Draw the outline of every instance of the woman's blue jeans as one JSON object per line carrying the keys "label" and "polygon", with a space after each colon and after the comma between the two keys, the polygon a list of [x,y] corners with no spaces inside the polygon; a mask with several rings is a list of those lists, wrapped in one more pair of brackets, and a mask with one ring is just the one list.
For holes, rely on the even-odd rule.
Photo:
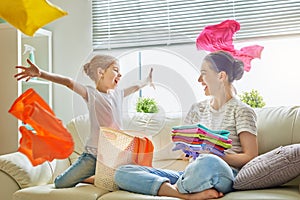
{"label": "woman's blue jeans", "polygon": [[187,168],[182,172],[164,169],[157,169],[149,167],[134,165],[127,165],[121,166],[116,170],[114,178],[115,182],[121,189],[133,192],[150,195],[157,195],[160,187],[164,182],[169,182],[172,184],[176,184],[180,193],[194,193],[203,191],[207,189],[214,188],[218,191],[225,194],[233,190],[233,180],[237,173],[236,170],[234,170],[223,160],[217,156],[212,154],[201,154],[197,159],[187,166]]}
{"label": "woman's blue jeans", "polygon": [[54,182],[56,188],[66,188],[73,187],[87,178],[93,176],[91,175],[95,175],[96,163],[96,158],[94,155],[87,153],[82,153],[78,159],[64,172],[61,175],[57,176]]}

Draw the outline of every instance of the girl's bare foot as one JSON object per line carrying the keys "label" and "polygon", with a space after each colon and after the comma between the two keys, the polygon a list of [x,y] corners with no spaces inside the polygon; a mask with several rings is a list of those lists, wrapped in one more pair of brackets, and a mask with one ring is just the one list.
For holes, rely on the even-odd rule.
{"label": "girl's bare foot", "polygon": [[81,182],[85,183],[94,184],[94,177],[96,176],[92,176],[88,178],[87,178]]}

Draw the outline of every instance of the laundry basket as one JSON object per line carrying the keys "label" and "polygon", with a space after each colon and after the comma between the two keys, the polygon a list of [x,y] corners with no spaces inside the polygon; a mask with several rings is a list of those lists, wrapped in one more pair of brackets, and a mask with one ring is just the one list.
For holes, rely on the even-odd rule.
{"label": "laundry basket", "polygon": [[116,168],[122,165],[129,164],[141,164],[149,166],[152,166],[153,150],[154,148],[152,142],[146,138],[137,137],[130,134],[128,132],[104,127],[101,127],[98,144],[98,150],[96,167],[95,178],[95,185],[100,188],[106,189],[110,191],[118,190],[118,186],[115,184],[113,179]]}

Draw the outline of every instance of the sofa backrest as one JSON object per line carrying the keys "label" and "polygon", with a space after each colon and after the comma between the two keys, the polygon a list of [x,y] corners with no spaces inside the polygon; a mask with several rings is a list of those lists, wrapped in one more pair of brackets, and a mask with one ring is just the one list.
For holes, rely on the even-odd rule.
{"label": "sofa backrest", "polygon": [[[152,114],[138,114],[129,119],[130,118],[124,118],[124,130],[125,130],[132,134],[137,133],[137,136],[141,136],[142,134],[152,140],[154,147],[154,155],[153,157],[154,161],[168,159],[174,159],[179,158],[182,153],[178,151],[172,151],[173,144],[172,144],[170,135],[173,126],[177,125],[182,123],[182,115],[179,113],[172,113],[164,116]],[[80,116],[73,118],[66,126],[69,131],[72,135],[75,144],[73,153],[70,158],[72,164],[77,158],[84,150],[84,144],[90,130],[90,124],[88,115],[80,115]]]}
{"label": "sofa backrest", "polygon": [[81,115],[74,118],[66,125],[66,127],[72,135],[74,142],[74,150],[70,157],[69,157],[72,164],[75,161],[81,153],[84,152],[84,145],[90,131],[90,125],[89,118],[88,114],[84,115]]}
{"label": "sofa backrest", "polygon": [[157,161],[169,159],[177,159],[182,155],[182,151],[172,151],[173,145],[171,137],[172,126],[176,126],[181,124],[183,120],[183,113],[175,112],[173,113],[138,113],[134,114],[131,118],[124,118],[123,125],[125,130],[133,130],[138,131],[142,133],[147,137],[152,140],[154,146],[154,150],[153,161]]}
{"label": "sofa backrest", "polygon": [[[283,106],[281,107],[267,107],[255,110],[257,114],[259,155],[280,146],[297,143],[300,143],[300,106]],[[142,115],[136,115],[132,118],[128,118],[124,119],[124,130],[134,130],[140,132],[146,133],[146,136],[152,140],[154,145],[154,161],[179,158],[182,153],[179,151],[172,151],[173,145],[170,135],[172,127],[176,125],[180,125],[182,123],[183,117],[180,113],[174,113],[171,115],[165,116],[141,114]],[[73,136],[75,144],[74,152],[70,157],[72,163],[84,150],[84,142],[90,130],[88,115],[81,115],[71,120],[66,126]]]}
{"label": "sofa backrest", "polygon": [[262,154],[273,149],[277,147],[291,144],[300,143],[300,106],[281,106],[279,107],[267,107],[255,110],[257,114],[258,120],[257,118],[258,134],[258,140],[259,154]]}

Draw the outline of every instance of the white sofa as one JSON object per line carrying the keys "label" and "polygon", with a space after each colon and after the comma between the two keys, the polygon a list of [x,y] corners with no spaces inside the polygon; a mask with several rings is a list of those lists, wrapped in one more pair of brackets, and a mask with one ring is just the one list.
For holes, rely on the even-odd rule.
{"label": "white sofa", "polygon": [[[0,200],[7,200],[13,199],[17,200],[82,200],[118,200],[163,199],[174,199],[176,198],[150,196],[121,191],[110,192],[88,184],[80,184],[73,188],[61,189],[55,189],[53,185],[53,179],[71,164],[83,150],[83,146],[82,141],[88,131],[88,120],[86,116],[79,116],[67,124],[67,128],[72,134],[76,144],[75,151],[68,159],[62,160],[55,160],[51,163],[47,162],[39,166],[33,167],[25,156],[18,152],[13,153],[0,156],[0,180],[1,184],[0,191]],[[259,153],[262,154],[282,145],[286,145],[300,143],[300,106],[294,106],[292,107],[271,107],[256,110],[258,117],[258,131]],[[180,115],[176,116],[163,116],[156,118],[152,116],[138,116],[124,122],[127,129],[133,129],[148,132],[154,143],[155,149],[153,165],[159,167],[182,170],[188,163],[177,158],[180,152],[172,152],[172,147],[170,135],[171,126],[180,125],[182,118]],[[297,178],[279,187],[266,189],[241,191],[236,191],[225,195],[222,199],[295,199],[300,200],[300,175]]]}

